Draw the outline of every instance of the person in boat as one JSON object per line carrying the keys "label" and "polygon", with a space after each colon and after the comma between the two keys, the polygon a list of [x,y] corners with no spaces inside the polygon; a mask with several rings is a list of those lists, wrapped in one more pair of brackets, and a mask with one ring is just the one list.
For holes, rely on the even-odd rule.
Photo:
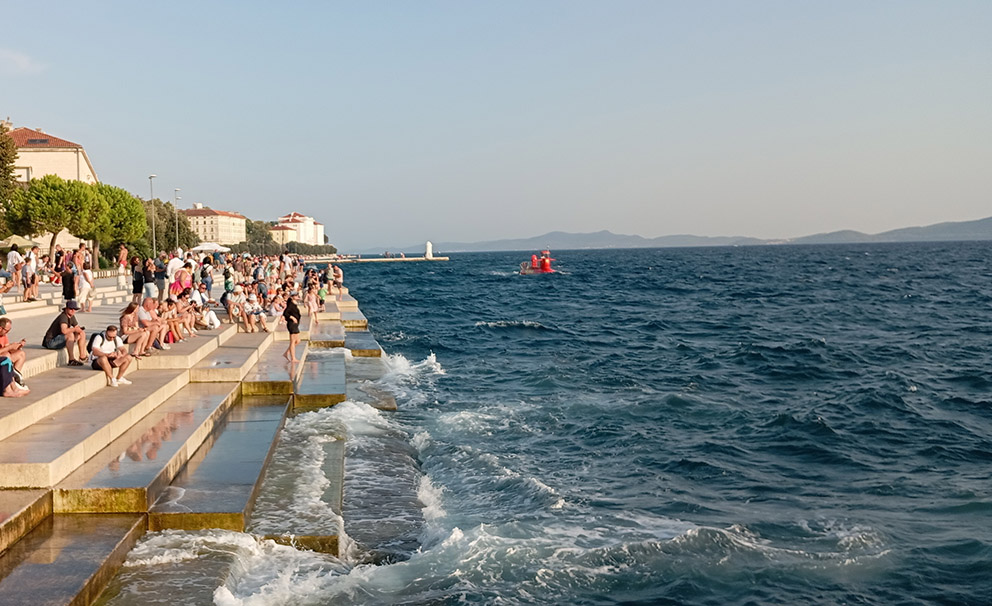
{"label": "person in boat", "polygon": [[531,265],[530,263],[531,269],[535,270],[539,269],[539,259],[537,255],[536,254],[532,254],[531,259]]}

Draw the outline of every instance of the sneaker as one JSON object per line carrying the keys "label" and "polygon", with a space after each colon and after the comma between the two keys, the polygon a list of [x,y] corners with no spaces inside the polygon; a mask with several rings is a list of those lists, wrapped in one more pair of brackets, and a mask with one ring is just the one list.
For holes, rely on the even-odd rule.
{"label": "sneaker", "polygon": [[114,378],[111,378],[108,384],[110,387],[114,387],[114,388],[118,387],[118,380]]}
{"label": "sneaker", "polygon": [[123,377],[121,377],[116,380],[119,385],[131,385],[132,383],[131,381]]}
{"label": "sneaker", "polygon": [[162,344],[161,348],[164,350],[171,350],[171,346],[167,344]]}

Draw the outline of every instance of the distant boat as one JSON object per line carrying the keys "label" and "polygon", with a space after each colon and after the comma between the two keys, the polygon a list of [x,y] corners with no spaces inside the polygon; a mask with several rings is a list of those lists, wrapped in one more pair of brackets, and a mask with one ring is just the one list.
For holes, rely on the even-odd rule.
{"label": "distant boat", "polygon": [[525,261],[520,263],[520,274],[524,275],[545,274],[556,273],[551,264],[555,259],[551,258],[551,254],[549,250],[543,250],[540,257],[536,254],[532,255],[530,262]]}

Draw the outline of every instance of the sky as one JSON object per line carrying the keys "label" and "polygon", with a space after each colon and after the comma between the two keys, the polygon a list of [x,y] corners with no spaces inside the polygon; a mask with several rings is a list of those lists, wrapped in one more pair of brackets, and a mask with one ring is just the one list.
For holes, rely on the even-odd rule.
{"label": "sky", "polygon": [[795,1],[386,0],[342,2],[36,2],[0,0],[0,117],[84,145],[101,181],[149,197],[148,175],[156,174],[154,196],[171,201],[177,187],[181,209],[197,203],[267,221],[292,211],[316,217],[339,250],[396,249],[427,240],[465,242],[536,236],[550,231],[589,232],[602,230],[653,237],[674,234],[786,238],[842,229],[869,232],[992,216],[992,1]]}

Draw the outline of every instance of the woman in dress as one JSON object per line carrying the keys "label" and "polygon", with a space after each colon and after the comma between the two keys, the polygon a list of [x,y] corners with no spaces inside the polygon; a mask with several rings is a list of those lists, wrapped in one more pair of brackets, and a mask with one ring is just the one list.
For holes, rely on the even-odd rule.
{"label": "woman in dress", "polygon": [[148,348],[150,344],[150,333],[147,329],[140,327],[137,317],[138,303],[132,301],[122,312],[119,319],[120,329],[120,335],[126,344],[133,345],[131,355],[135,357],[152,355]]}
{"label": "woman in dress", "polygon": [[283,317],[286,321],[289,334],[289,345],[286,352],[283,354],[286,359],[292,362],[298,361],[296,354],[296,348],[300,342],[300,327],[301,313],[295,301],[294,297],[291,293],[287,295],[286,307],[283,313]]}

